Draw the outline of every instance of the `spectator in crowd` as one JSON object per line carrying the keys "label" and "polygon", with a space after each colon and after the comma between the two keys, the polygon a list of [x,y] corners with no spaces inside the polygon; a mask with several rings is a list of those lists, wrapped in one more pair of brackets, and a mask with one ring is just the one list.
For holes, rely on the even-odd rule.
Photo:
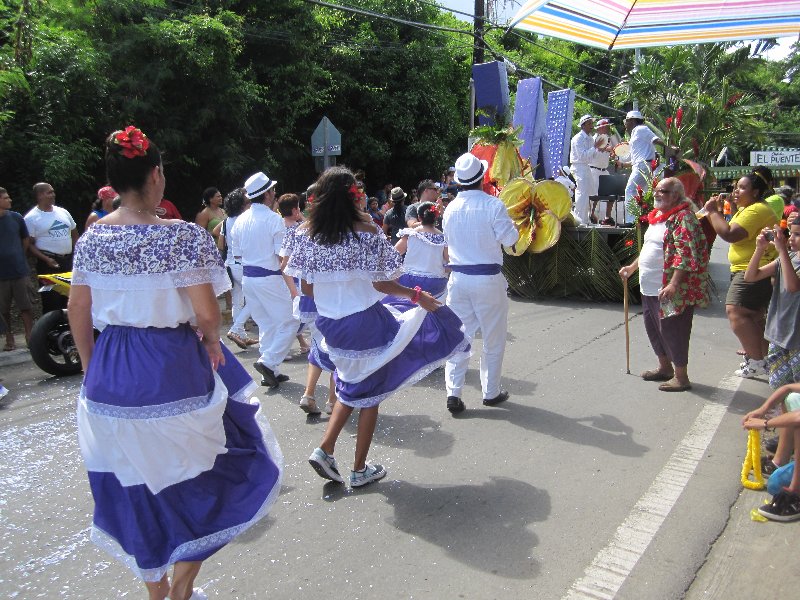
{"label": "spectator in crowd", "polygon": [[384,217],[384,213],[380,210],[379,205],[379,201],[377,197],[373,197],[369,199],[368,212],[375,224],[382,228],[383,224]]}
{"label": "spectator in crowd", "polygon": [[[34,254],[37,258],[36,269],[39,275],[72,271],[73,243],[79,238],[75,222],[67,210],[55,205],[56,193],[51,185],[41,181],[33,186],[33,193],[36,204],[25,216],[25,221],[32,243],[39,252]],[[68,299],[54,291],[40,292],[43,314],[53,310],[66,308]]]}
{"label": "spectator in crowd", "polygon": [[406,210],[405,219],[407,227],[415,227],[419,225],[418,210],[419,205],[427,202],[436,203],[440,193],[439,187],[433,180],[427,179],[420,182],[417,188],[418,200],[411,204]]}
{"label": "spectator in crowd", "polygon": [[641,376],[645,381],[660,381],[659,390],[669,392],[679,392],[691,389],[688,373],[688,355],[694,308],[707,306],[709,301],[709,280],[707,270],[709,250],[705,236],[694,212],[693,204],[685,195],[684,187],[678,178],[666,178],[658,183],[654,191],[656,208],[648,215],[649,226],[646,231],[643,245],[638,257],[631,264],[621,268],[619,272],[622,279],[626,280],[638,269],[642,301],[644,326],[659,363],[657,368],[643,372]]}
{"label": "spectator in crowd", "polygon": [[383,209],[384,206],[391,197],[391,191],[394,187],[392,183],[386,183],[383,187],[375,193],[375,197],[378,199],[380,208]]}
{"label": "spectator in crowd", "polygon": [[114,199],[118,196],[115,190],[110,186],[104,186],[98,190],[97,197],[92,206],[92,211],[87,218],[84,229],[88,229],[93,223],[102,218],[114,210],[113,205]]}
{"label": "spectator in crowd", "polygon": [[397,235],[400,230],[406,227],[406,223],[405,216],[407,208],[407,202],[408,196],[401,187],[396,187],[391,190],[390,200],[387,203],[387,209],[384,215],[383,230],[388,237],[393,246],[398,241]]}
{"label": "spectator in crowd", "polygon": [[[28,282],[29,270],[26,258],[30,245],[30,239],[25,221],[20,213],[11,210],[12,200],[5,188],[0,188],[0,317],[5,323],[5,344],[2,351],[13,351],[16,347],[11,318],[11,307],[13,301],[22,318],[26,345],[29,341],[33,322],[31,301],[28,292]],[[42,259],[48,258],[39,253]]]}
{"label": "spectator in crowd", "polygon": [[165,198],[162,198],[156,207],[156,215],[163,219],[175,219],[182,220],[182,215],[173,203]]}
{"label": "spectator in crowd", "polygon": [[[492,406],[507,400],[509,393],[501,389],[500,380],[506,340],[508,306],[507,283],[500,270],[503,261],[501,245],[511,246],[517,242],[519,234],[504,205],[499,199],[483,192],[481,188],[483,177],[488,164],[468,152],[456,160],[455,180],[462,189],[445,211],[443,229],[448,248],[451,273],[447,290],[447,304],[464,324],[465,332],[470,340],[481,329],[483,345],[480,363],[480,375],[484,406]],[[461,396],[470,356],[459,355],[447,362],[445,370],[447,397],[447,409],[454,415],[466,409]]]}
{"label": "spectator in crowd", "polygon": [[223,197],[220,191],[215,187],[209,187],[204,190],[202,196],[202,208],[196,216],[195,223],[213,234],[214,229],[227,217],[222,206],[223,202]]}
{"label": "spectator in crowd", "polygon": [[[768,279],[750,282],[745,281],[744,274],[756,248],[756,238],[765,227],[772,227],[777,221],[774,211],[764,202],[765,193],[770,189],[771,174],[766,175],[756,171],[739,179],[733,193],[733,198],[738,209],[729,224],[719,212],[718,196],[713,196],[705,205],[708,219],[718,236],[729,243],[728,257],[731,267],[731,282],[726,299],[726,310],[732,331],[739,340],[745,353],[744,361],[734,373],[740,377],[749,378],[766,375],[765,354],[768,346],[764,338],[765,314],[770,301],[772,287]],[[760,258],[760,266],[764,266],[776,257],[774,249],[768,248]]]}

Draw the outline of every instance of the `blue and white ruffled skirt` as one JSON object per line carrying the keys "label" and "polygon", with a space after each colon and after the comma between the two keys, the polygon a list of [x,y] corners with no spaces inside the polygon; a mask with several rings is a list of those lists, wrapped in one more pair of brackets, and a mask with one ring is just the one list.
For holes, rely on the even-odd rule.
{"label": "blue and white ruffled skirt", "polygon": [[431,313],[418,306],[402,312],[382,303],[376,303],[369,308],[340,319],[332,319],[320,316],[316,321],[316,325],[323,337],[321,349],[335,366],[336,396],[345,405],[360,408],[376,406],[395,391],[414,384],[455,356],[470,352],[470,341],[465,337],[460,319],[446,305]]}
{"label": "blue and white ruffled skirt", "polygon": [[98,337],[78,402],[78,434],[95,504],[91,540],[146,581],[158,581],[176,561],[203,561],[267,514],[279,495],[283,467],[282,453],[265,419],[257,417],[260,405],[248,402],[257,385],[223,344],[226,363],[214,373],[204,348],[188,324],[172,329],[108,326]]}

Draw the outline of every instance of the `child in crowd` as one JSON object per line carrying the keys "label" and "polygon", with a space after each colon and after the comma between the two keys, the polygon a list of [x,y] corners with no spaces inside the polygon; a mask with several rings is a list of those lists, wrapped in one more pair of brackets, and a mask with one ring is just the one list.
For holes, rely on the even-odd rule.
{"label": "child in crowd", "polygon": [[[777,227],[772,231],[766,229],[757,237],[755,250],[744,276],[746,282],[774,277],[773,292],[768,311],[764,337],[770,342],[767,359],[770,385],[775,391],[760,408],[747,414],[743,420],[744,428],[769,430],[770,426],[781,428],[774,458],[762,461],[762,472],[770,475],[768,490],[774,496],[772,502],[758,510],[767,518],[783,521],[800,519],[800,475],[794,477],[794,464],[789,462],[793,453],[796,459],[800,449],[800,411],[800,350],[800,261],[797,250],[800,246],[800,221],[794,220],[787,241],[783,228]],[[778,253],[777,259],[759,268],[758,264],[772,237]],[[765,415],[780,403],[784,413],[777,417],[765,419]]]}

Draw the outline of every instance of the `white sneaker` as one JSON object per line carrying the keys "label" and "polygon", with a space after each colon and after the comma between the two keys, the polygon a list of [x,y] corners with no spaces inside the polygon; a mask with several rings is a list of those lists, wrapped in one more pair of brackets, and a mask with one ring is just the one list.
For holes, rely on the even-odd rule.
{"label": "white sneaker", "polygon": [[756,360],[747,358],[741,367],[733,373],[736,375],[743,378],[752,378],[767,375],[767,371],[765,365],[765,360]]}
{"label": "white sneaker", "polygon": [[333,456],[327,454],[320,448],[316,448],[309,458],[309,463],[321,477],[340,483],[344,483],[344,479],[340,475],[336,462]]}
{"label": "white sneaker", "polygon": [[386,476],[387,472],[382,465],[366,463],[363,471],[351,471],[350,483],[351,487],[360,487],[381,479]]}

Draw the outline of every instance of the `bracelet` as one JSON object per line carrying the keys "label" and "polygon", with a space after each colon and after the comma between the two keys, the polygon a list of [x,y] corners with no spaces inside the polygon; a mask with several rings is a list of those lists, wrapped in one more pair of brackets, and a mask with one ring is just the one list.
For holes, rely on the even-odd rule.
{"label": "bracelet", "polygon": [[419,300],[422,290],[420,286],[415,286],[417,287],[413,288],[415,293],[414,294],[411,298],[411,302],[414,304],[417,304]]}
{"label": "bracelet", "polygon": [[768,424],[769,420],[770,419],[765,419],[764,422],[764,431],[767,432],[773,432],[775,431],[775,427],[769,428]]}

